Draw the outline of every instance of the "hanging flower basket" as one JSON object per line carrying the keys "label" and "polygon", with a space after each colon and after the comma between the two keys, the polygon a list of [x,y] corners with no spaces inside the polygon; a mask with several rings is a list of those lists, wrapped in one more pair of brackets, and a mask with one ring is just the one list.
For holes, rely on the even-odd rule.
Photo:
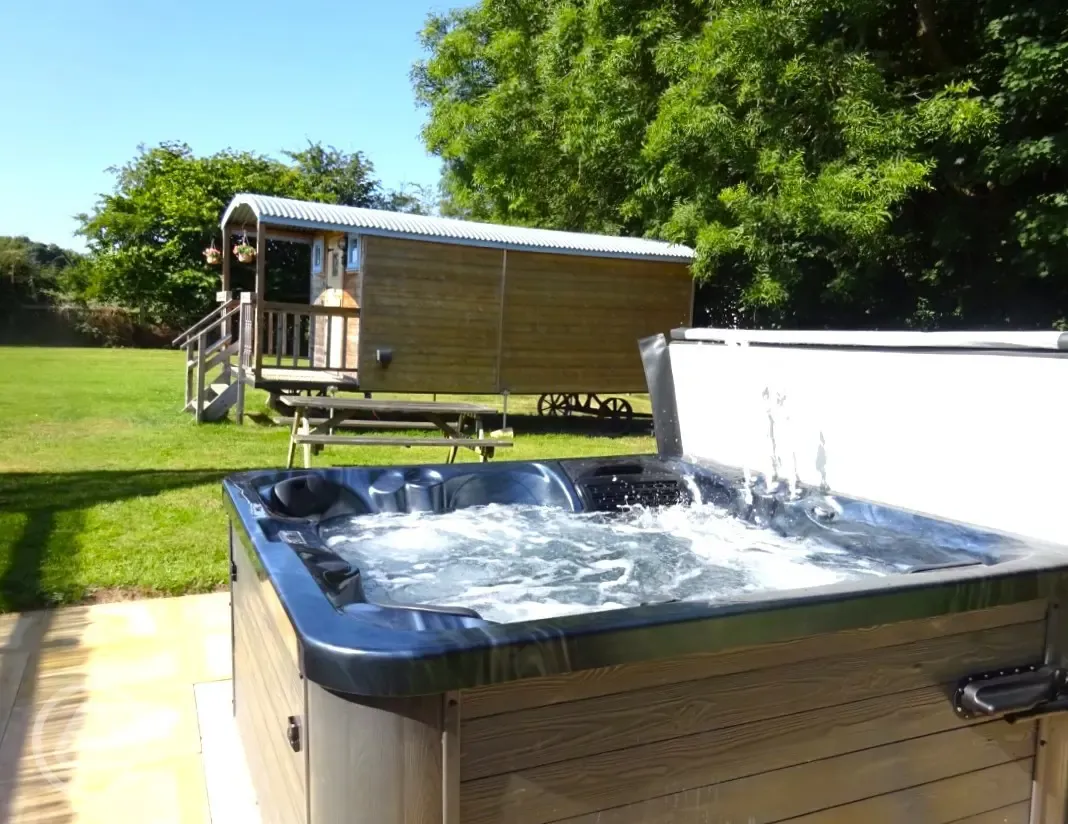
{"label": "hanging flower basket", "polygon": [[238,260],[243,263],[250,263],[255,259],[256,251],[254,247],[246,242],[242,242],[234,246],[233,251]]}
{"label": "hanging flower basket", "polygon": [[203,252],[204,257],[209,265],[217,265],[221,260],[221,251],[214,246],[214,242],[212,242],[211,246],[205,249]]}

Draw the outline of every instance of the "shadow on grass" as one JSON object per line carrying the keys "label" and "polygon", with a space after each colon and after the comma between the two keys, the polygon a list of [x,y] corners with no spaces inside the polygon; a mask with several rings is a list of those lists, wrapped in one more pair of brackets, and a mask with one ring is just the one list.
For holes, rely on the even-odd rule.
{"label": "shadow on grass", "polygon": [[159,494],[171,490],[218,482],[239,469],[221,470],[108,470],[61,473],[11,473],[0,476],[0,515],[20,514],[24,516],[21,531],[7,547],[6,555],[0,550],[0,612],[46,607],[56,602],[56,595],[45,591],[42,572],[50,546],[58,530],[73,535],[79,533],[84,520],[83,511],[96,505]]}
{"label": "shadow on grass", "polygon": [[[78,563],[75,555],[64,547],[59,535],[77,536],[85,525],[85,510],[96,505],[153,495],[171,490],[217,482],[236,470],[138,470],[55,473],[11,473],[0,476],[0,516],[22,516],[4,525],[3,542],[0,546],[0,612],[18,610],[21,614],[5,617],[0,626],[0,650],[4,655],[6,688],[0,690],[0,824],[21,820],[28,810],[51,821],[72,821],[76,813],[69,799],[69,787],[76,774],[82,720],[91,692],[86,681],[91,651],[81,639],[91,623],[87,610],[29,611],[54,604],[58,594],[47,592],[43,571],[50,552],[66,552],[72,565]],[[52,655],[47,671],[41,669],[42,655]]]}

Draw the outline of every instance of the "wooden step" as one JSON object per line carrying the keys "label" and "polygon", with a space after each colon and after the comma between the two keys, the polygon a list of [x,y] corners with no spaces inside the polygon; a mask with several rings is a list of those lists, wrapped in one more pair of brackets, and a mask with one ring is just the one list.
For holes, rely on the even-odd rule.
{"label": "wooden step", "polygon": [[197,422],[220,420],[226,416],[230,408],[237,402],[238,386],[236,382],[231,384],[214,384],[213,388],[217,386],[223,387],[216,396],[204,402],[200,407]]}
{"label": "wooden step", "polygon": [[475,447],[512,447],[512,440],[505,438],[467,438],[427,437],[361,436],[317,435],[297,434],[293,436],[293,441],[300,444],[343,445],[361,445],[449,447],[455,446],[468,448]]}

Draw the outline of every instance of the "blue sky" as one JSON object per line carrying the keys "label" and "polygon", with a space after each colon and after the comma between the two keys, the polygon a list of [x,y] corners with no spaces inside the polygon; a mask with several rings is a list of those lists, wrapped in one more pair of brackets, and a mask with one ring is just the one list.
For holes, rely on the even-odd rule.
{"label": "blue sky", "polygon": [[425,152],[419,134],[425,111],[417,109],[407,73],[422,54],[417,35],[428,13],[467,4],[462,0],[318,0],[311,2],[264,0],[246,4],[195,0],[163,3],[158,0],[0,0],[0,110],[6,117],[0,132],[0,235],[27,235],[36,240],[83,249],[72,215],[90,209],[99,193],[111,190],[112,177],[104,170],[132,158],[138,145],[180,139],[202,155],[228,147],[276,155],[283,148],[300,148],[309,140],[366,152],[386,186],[438,183],[439,162]]}

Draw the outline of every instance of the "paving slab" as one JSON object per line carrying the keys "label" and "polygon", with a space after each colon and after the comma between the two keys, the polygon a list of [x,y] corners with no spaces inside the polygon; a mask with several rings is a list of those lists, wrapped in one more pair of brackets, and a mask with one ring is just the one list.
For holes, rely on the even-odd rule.
{"label": "paving slab", "polygon": [[0,616],[0,820],[6,824],[59,824],[63,822],[194,824],[213,821],[211,807],[218,810],[214,823],[258,824],[258,814],[232,714],[229,593],[207,595],[112,603]]}
{"label": "paving slab", "polygon": [[122,824],[126,822],[144,824],[211,824],[200,755],[188,755],[119,771],[82,765],[74,771],[33,775],[12,786],[0,787],[0,791],[9,805],[7,821],[18,824]]}
{"label": "paving slab", "polygon": [[195,685],[196,704],[202,743],[202,755],[209,809],[212,823],[239,822],[243,824],[260,824],[261,818],[232,708],[232,680]]}

